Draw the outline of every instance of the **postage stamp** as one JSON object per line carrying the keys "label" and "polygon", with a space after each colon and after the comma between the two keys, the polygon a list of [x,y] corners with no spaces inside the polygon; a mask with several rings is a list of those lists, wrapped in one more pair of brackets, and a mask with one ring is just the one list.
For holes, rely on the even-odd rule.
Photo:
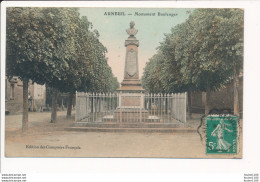
{"label": "postage stamp", "polygon": [[206,147],[206,153],[208,154],[223,153],[228,154],[226,153],[235,154],[237,153],[237,142],[238,144],[237,134],[238,118],[235,116],[230,115],[226,116],[222,115],[211,115],[206,118],[207,125],[206,130],[207,130]]}

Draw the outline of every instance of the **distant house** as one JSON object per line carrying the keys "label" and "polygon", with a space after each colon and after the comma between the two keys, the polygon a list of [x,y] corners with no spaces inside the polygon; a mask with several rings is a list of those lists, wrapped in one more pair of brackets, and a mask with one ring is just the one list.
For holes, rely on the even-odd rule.
{"label": "distant house", "polygon": [[[5,104],[6,108],[5,109],[7,113],[17,113],[22,112],[23,104],[23,82],[17,77],[13,77],[10,81],[6,76],[5,81],[5,86],[6,84],[5,93]],[[46,89],[45,85],[41,85],[34,83],[33,84],[30,80],[29,85],[28,91],[29,107],[29,111],[41,111],[44,106],[45,108],[46,100]]]}

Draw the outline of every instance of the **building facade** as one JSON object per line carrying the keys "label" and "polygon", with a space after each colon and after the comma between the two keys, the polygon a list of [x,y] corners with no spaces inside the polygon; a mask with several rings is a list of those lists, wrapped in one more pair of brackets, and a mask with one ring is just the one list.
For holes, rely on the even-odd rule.
{"label": "building facade", "polygon": [[[13,77],[10,81],[6,76],[5,81],[5,86],[6,84],[5,91],[5,109],[6,113],[10,113],[10,114],[22,112],[23,106],[23,82],[17,77]],[[41,85],[34,83],[33,84],[30,80],[29,84],[28,93],[28,97],[29,111],[42,111],[43,107],[45,107],[46,103],[46,89],[45,85]]]}

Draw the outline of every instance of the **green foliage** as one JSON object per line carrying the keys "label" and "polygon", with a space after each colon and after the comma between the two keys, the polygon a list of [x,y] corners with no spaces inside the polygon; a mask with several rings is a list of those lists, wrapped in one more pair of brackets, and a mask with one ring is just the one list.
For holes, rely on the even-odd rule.
{"label": "green foliage", "polygon": [[[45,62],[46,57],[51,56],[46,53],[51,46],[46,44],[44,34],[40,31],[39,24],[41,17],[40,9],[26,8],[7,8],[7,61],[7,74],[11,77],[15,75],[19,76],[22,79],[31,78],[41,69],[37,65]],[[40,83],[44,83],[44,78],[38,76],[34,78]],[[46,45],[44,48],[44,43]]]}
{"label": "green foliage", "polygon": [[19,76],[22,80],[26,78],[30,79],[34,82],[41,84],[46,84],[63,92],[88,91],[97,91],[101,92],[110,91],[114,89],[116,81],[108,64],[105,57],[106,49],[99,41],[99,34],[97,30],[91,31],[92,25],[85,16],[80,18],[79,13],[77,8],[29,8],[7,8],[7,75],[10,77],[15,76]]}
{"label": "green foliage", "polygon": [[[144,87],[149,91],[156,92],[175,92],[199,90],[200,91],[217,90],[221,88],[234,77],[234,68],[238,73],[242,71],[243,61],[243,10],[237,9],[196,9],[191,15],[187,20],[187,21],[173,28],[170,34],[165,35],[165,38],[159,47],[159,50],[155,56],[151,58],[145,69],[143,80]],[[159,82],[159,89],[154,89],[154,84]]]}
{"label": "green foliage", "polygon": [[162,86],[161,73],[162,65],[159,63],[162,63],[164,60],[162,56],[162,54],[157,54],[153,56],[146,65],[142,79],[142,84],[145,90],[154,93],[160,92]]}

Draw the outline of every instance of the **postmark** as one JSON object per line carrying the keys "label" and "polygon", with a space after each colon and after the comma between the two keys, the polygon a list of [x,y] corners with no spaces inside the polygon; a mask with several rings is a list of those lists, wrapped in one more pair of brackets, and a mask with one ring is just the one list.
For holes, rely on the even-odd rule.
{"label": "postmark", "polygon": [[229,115],[210,115],[206,117],[206,153],[209,154],[217,154],[221,153],[226,154],[237,154],[238,148],[238,120],[237,116]]}

